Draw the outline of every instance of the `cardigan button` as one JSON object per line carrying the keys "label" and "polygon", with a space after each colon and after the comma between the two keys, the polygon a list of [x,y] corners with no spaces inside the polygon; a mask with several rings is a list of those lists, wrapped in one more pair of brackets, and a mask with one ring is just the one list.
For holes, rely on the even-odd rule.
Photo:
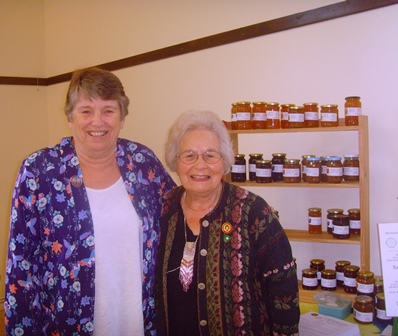
{"label": "cardigan button", "polygon": [[207,252],[208,253],[206,249],[201,249],[200,251],[200,255],[203,256],[207,256]]}
{"label": "cardigan button", "polygon": [[207,325],[207,321],[205,320],[201,320],[200,322],[200,326],[204,327],[205,326]]}
{"label": "cardigan button", "polygon": [[198,286],[199,289],[201,290],[205,289],[205,284],[203,283],[199,283]]}
{"label": "cardigan button", "polygon": [[208,227],[209,225],[209,221],[208,220],[204,220],[202,223],[203,227]]}

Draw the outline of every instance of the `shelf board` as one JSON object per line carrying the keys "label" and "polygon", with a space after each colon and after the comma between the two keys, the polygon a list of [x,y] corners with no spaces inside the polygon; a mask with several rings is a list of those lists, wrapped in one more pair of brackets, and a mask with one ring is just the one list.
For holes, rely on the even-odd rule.
{"label": "shelf board", "polygon": [[[340,183],[306,183],[308,182],[290,183],[277,182],[267,183],[259,183],[251,181],[247,181],[245,182],[230,182],[238,186],[245,187],[266,187],[264,188],[273,187],[286,187],[290,188],[294,187],[303,188],[359,188],[360,186],[359,182],[346,182],[344,181]],[[227,174],[227,181],[231,181],[230,174]]]}
{"label": "shelf board", "polygon": [[[311,303],[317,303],[313,298],[316,293],[322,291],[319,285],[317,290],[304,290],[302,287],[302,281],[300,280],[298,281],[299,289],[299,298],[300,302]],[[345,292],[343,288],[339,287],[334,291],[329,291],[332,293],[336,293],[341,298],[343,298],[350,299],[353,303],[355,298],[356,294],[349,294]]]}
{"label": "shelf board", "polygon": [[289,240],[292,241],[306,242],[319,243],[346,244],[344,245],[360,245],[360,236],[352,236],[348,239],[336,239],[330,234],[326,232],[322,232],[321,234],[311,234],[307,232],[309,231],[303,230],[297,230],[285,229],[286,234]]}

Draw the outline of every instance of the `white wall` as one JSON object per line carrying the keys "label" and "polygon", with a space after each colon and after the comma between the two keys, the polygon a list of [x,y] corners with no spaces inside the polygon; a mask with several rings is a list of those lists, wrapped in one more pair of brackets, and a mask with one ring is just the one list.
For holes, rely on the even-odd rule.
{"label": "white wall", "polygon": [[[380,275],[380,267],[376,223],[398,221],[395,168],[398,163],[397,151],[398,137],[395,131],[398,115],[398,102],[394,94],[397,88],[397,77],[398,42],[395,36],[398,29],[398,4],[388,7],[327,22],[287,31],[114,72],[121,78],[131,101],[130,115],[121,135],[147,144],[163,159],[163,144],[169,127],[178,114],[188,109],[207,109],[215,111],[224,119],[229,119],[230,103],[240,100],[258,100],[300,103],[307,101],[339,104],[341,113],[345,95],[361,95],[364,114],[369,116],[370,139],[371,239],[371,270]],[[68,72],[77,68],[107,62],[232,29],[332,3],[337,1],[253,1],[249,3],[238,1],[175,1],[145,3],[131,0],[107,1],[58,1],[44,0],[45,32],[45,71],[47,76]],[[290,200],[285,200],[278,190],[255,188],[269,203],[279,209],[286,206],[291,211],[281,210],[282,224],[289,228],[300,227],[306,219],[306,208],[315,205],[307,195],[305,200],[297,189],[289,191]],[[67,83],[47,87],[42,102],[46,103],[48,114],[48,144],[54,143],[69,133],[62,110]],[[299,271],[308,266],[309,258],[326,257],[331,268],[332,262],[343,257],[357,263],[359,259],[357,248],[335,245],[330,248],[320,244],[293,243],[294,254],[298,260]],[[275,139],[271,140],[243,141],[242,150],[246,153],[261,151],[267,154],[286,147],[291,155],[302,155],[302,150],[312,150],[309,139],[297,144],[294,139]],[[357,193],[349,191],[343,198],[333,192],[324,197],[322,205],[324,212],[336,198],[344,209],[357,205]],[[338,140],[339,155],[351,149],[352,138]],[[34,94],[24,92],[19,88],[11,88],[30,102],[34,102]],[[13,170],[20,163],[15,160],[9,163]],[[1,76],[7,74],[0,61]],[[320,153],[325,149],[321,146],[313,149]],[[24,71],[24,76],[31,75],[33,70]],[[4,97],[7,105],[16,103]],[[26,154],[17,147],[19,157]],[[11,183],[6,183],[6,190],[11,190]],[[23,75],[16,71],[6,75]],[[38,132],[28,134],[35,139]],[[323,197],[315,194],[313,200]]]}

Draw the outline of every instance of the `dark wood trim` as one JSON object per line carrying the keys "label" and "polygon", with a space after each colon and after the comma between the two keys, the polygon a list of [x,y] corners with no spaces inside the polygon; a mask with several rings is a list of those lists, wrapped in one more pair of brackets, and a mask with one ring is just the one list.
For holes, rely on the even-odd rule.
{"label": "dark wood trim", "polygon": [[[347,16],[391,5],[398,4],[398,0],[349,0],[322,7],[263,22],[194,40],[137,55],[98,65],[96,66],[112,71],[139,65],[207,49],[253,38],[317,23]],[[15,85],[35,85],[46,86],[69,81],[73,72],[63,74],[46,78],[10,77],[0,76],[0,84]]]}

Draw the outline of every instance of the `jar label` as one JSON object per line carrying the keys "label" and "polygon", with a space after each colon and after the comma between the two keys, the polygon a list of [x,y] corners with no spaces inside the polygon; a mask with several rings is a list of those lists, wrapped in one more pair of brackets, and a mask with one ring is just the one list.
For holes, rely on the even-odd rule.
{"label": "jar label", "polygon": [[342,226],[334,225],[333,228],[333,233],[339,235],[348,235],[349,233],[349,226]]}
{"label": "jar label", "polygon": [[346,108],[345,110],[346,116],[358,116],[362,115],[362,109],[360,108]]}
{"label": "jar label", "polygon": [[357,282],[357,291],[361,293],[367,294],[375,292],[374,291],[374,284],[362,284]]}
{"label": "jar label", "polygon": [[373,313],[371,312],[367,313],[365,312],[361,312],[356,309],[354,309],[353,312],[354,317],[359,321],[362,322],[373,322]]}
{"label": "jar label", "polygon": [[281,115],[281,120],[288,121],[288,112],[282,112]]}
{"label": "jar label", "polygon": [[350,220],[349,228],[350,227],[352,229],[360,229],[361,227],[361,221],[359,220]]}
{"label": "jar label", "polygon": [[284,168],[283,171],[283,176],[286,177],[299,177],[300,175],[300,169],[298,168]]}
{"label": "jar label", "polygon": [[344,281],[344,272],[336,272],[336,279],[339,281]]}
{"label": "jar label", "polygon": [[231,114],[231,120],[232,122],[236,122],[237,121],[237,117],[236,113],[232,113],[234,114]]}
{"label": "jar label", "polygon": [[271,177],[271,169],[265,169],[257,168],[256,171],[256,176],[259,177]]}
{"label": "jar label", "polygon": [[250,121],[250,119],[251,113],[249,112],[237,112],[237,120],[240,121]]}
{"label": "jar label", "polygon": [[253,121],[265,121],[267,118],[267,114],[264,112],[256,112],[254,113],[253,114]]}
{"label": "jar label", "polygon": [[254,172],[252,173],[256,172],[256,164],[249,164],[249,172]]}
{"label": "jar label", "polygon": [[311,225],[322,225],[322,218],[320,217],[308,217],[308,224]]}
{"label": "jar label", "polygon": [[318,112],[306,112],[304,113],[305,119],[306,120],[314,120],[318,121],[319,120],[319,116]]}
{"label": "jar label", "polygon": [[321,121],[326,121],[337,122],[338,116],[338,114],[336,113],[329,113],[323,112],[325,113],[321,113]]}
{"label": "jar label", "polygon": [[280,115],[279,111],[267,111],[266,116],[267,114],[267,119],[280,119]]}
{"label": "jar label", "polygon": [[290,114],[292,113],[288,114],[289,122],[304,122],[304,114]]}
{"label": "jar label", "polygon": [[277,173],[283,173],[283,164],[273,164],[272,167],[272,172]]}
{"label": "jar label", "polygon": [[386,311],[381,309],[376,308],[376,316],[378,319],[385,320],[390,320],[393,318],[388,316],[387,317]]}
{"label": "jar label", "polygon": [[327,166],[326,165],[322,165],[321,167],[322,169],[321,170],[321,174],[326,175],[327,173]]}
{"label": "jar label", "polygon": [[343,168],[341,167],[327,167],[327,175],[330,176],[343,176]]}
{"label": "jar label", "polygon": [[303,276],[302,279],[302,284],[309,287],[317,287],[318,285],[318,279],[316,278],[308,278]]}
{"label": "jar label", "polygon": [[244,165],[233,165],[231,171],[233,173],[246,173],[246,166]]}
{"label": "jar label", "polygon": [[333,228],[333,220],[329,219],[327,219],[327,228]]}
{"label": "jar label", "polygon": [[321,281],[321,285],[322,287],[331,288],[335,288],[336,286],[336,279],[326,279],[322,278]]}
{"label": "jar label", "polygon": [[356,288],[356,278],[350,278],[345,276],[344,279],[344,286]]}
{"label": "jar label", "polygon": [[359,176],[359,168],[357,167],[344,167],[343,172],[345,176]]}
{"label": "jar label", "polygon": [[320,176],[319,172],[320,174],[319,168],[306,167],[305,172],[306,170],[306,175],[312,177],[318,177]]}

